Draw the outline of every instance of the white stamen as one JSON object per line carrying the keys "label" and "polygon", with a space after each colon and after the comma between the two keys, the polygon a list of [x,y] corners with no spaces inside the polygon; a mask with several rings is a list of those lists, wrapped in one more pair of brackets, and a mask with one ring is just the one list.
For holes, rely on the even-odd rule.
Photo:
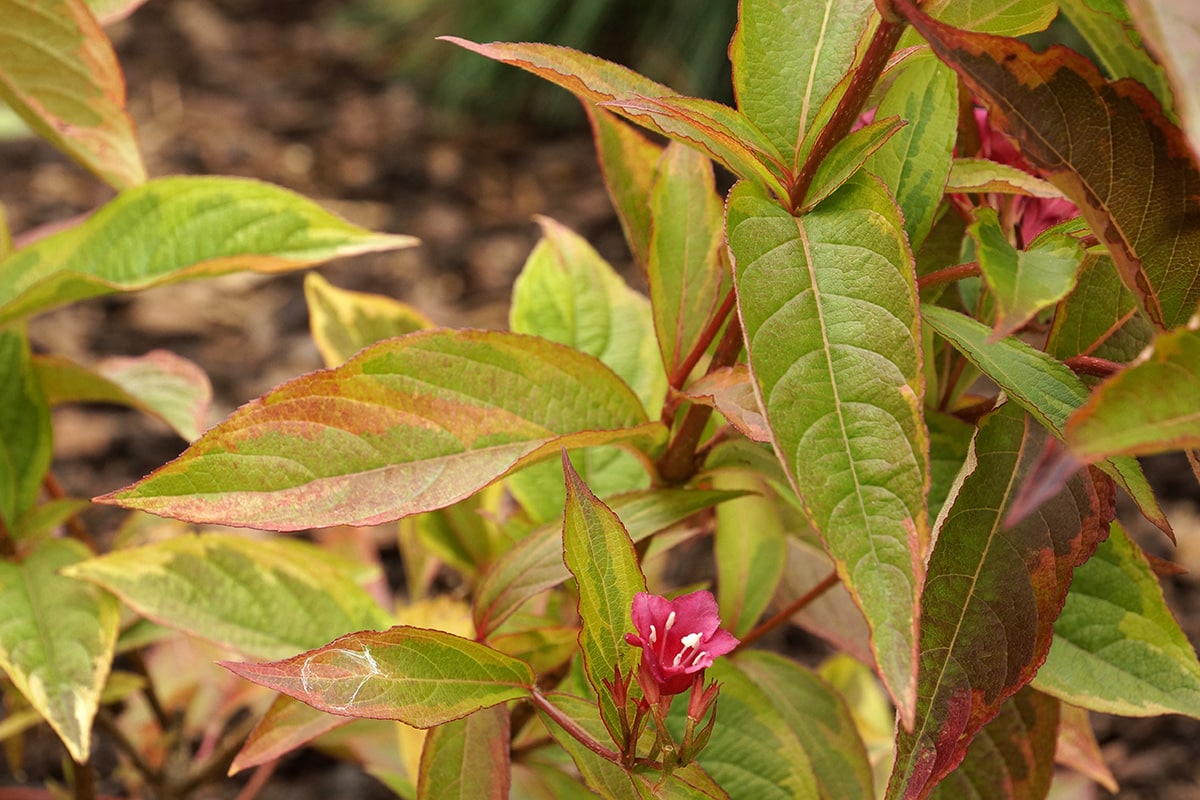
{"label": "white stamen", "polygon": [[652,623],[650,626],[649,641],[651,644],[655,644],[657,641],[657,634],[655,626]]}
{"label": "white stamen", "polygon": [[679,667],[681,663],[681,660],[684,654],[682,650],[674,657],[673,662],[673,667]]}
{"label": "white stamen", "polygon": [[673,611],[671,611],[668,616],[664,626],[664,633],[668,633],[674,625],[676,618],[676,613]]}
{"label": "white stamen", "polygon": [[685,635],[681,637],[681,642],[685,649],[688,648],[694,648],[699,644],[702,638],[702,634],[697,632]]}
{"label": "white stamen", "polygon": [[693,666],[697,665],[701,660],[707,657],[707,651],[700,651],[695,657],[692,661]]}

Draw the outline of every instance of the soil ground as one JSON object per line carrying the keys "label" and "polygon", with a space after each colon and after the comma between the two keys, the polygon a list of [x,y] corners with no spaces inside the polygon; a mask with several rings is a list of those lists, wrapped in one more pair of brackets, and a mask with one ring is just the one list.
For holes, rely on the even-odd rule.
{"label": "soil ground", "polygon": [[[297,190],[369,228],[418,236],[422,246],[398,253],[363,257],[323,267],[321,273],[340,287],[383,293],[407,301],[439,324],[504,328],[510,284],[538,237],[534,215],[549,215],[582,234],[636,284],[625,246],[605,193],[586,130],[548,135],[530,127],[457,121],[432,109],[411,87],[390,78],[366,32],[334,23],[335,0],[299,4],[280,0],[154,0],[110,30],[126,73],[131,104],[151,174],[229,174],[259,178]],[[36,319],[31,330],[37,348],[88,362],[107,355],[136,355],[161,346],[195,360],[210,374],[216,394],[212,422],[282,381],[321,366],[309,336],[300,275],[276,277],[236,276],[86,303]],[[96,408],[67,408],[56,413],[57,475],[70,493],[86,497],[123,487],[178,454],[183,444],[163,427],[133,412]],[[1200,798],[1200,721],[1177,717],[1133,720],[1096,716],[1097,733],[1124,798]],[[111,196],[111,191],[38,141],[0,142],[0,199],[17,234],[87,211]],[[1200,641],[1200,530],[1195,483],[1182,459],[1163,458],[1149,465],[1176,522],[1181,546],[1173,552],[1162,546],[1161,535],[1134,525],[1136,535],[1158,554],[1180,561],[1192,573],[1163,580],[1167,595],[1193,642]],[[262,797],[387,797],[385,790],[353,768],[308,753],[285,761]],[[200,796],[233,798],[240,784],[230,780]],[[116,517],[100,509],[88,518],[95,531],[114,524]]]}

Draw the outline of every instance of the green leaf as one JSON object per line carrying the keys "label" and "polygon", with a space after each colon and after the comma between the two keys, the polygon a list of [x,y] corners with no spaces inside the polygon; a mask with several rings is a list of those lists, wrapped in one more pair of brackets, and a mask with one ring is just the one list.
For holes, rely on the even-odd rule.
{"label": "green leaf", "polygon": [[0,15],[6,22],[0,32],[0,99],[10,105],[32,129],[102,179],[118,189],[142,183],[146,177],[132,122],[125,109],[125,80],[109,41],[83,0],[1,0]]}
{"label": "green leaf", "polygon": [[81,223],[41,239],[0,261],[0,322],[91,297],[244,270],[271,272],[292,270],[344,256],[411,246],[417,241],[411,237],[371,233],[338,218],[301,196],[271,185],[245,179],[201,177],[174,177],[157,179],[125,191]]}
{"label": "green leaf", "polygon": [[34,506],[44,477],[52,460],[52,435],[50,409],[36,375],[24,330],[0,329],[0,522],[12,526],[20,516]]}
{"label": "green leaf", "polygon": [[[586,747],[562,728],[541,708],[537,707],[539,717],[549,732],[570,756],[588,788],[607,800],[627,800],[639,796],[635,777],[613,762],[603,758]],[[568,694],[552,693],[546,696],[550,703],[575,722],[596,741],[602,741],[607,731],[599,716],[596,704]]]}
{"label": "green leaf", "polygon": [[1200,93],[1194,76],[1200,73],[1200,15],[1195,5],[1188,3],[1166,2],[1162,0],[1129,0],[1128,4],[1139,29],[1145,38],[1150,50],[1164,66],[1169,77],[1180,118],[1191,144],[1193,153],[1200,154]]}
{"label": "green leaf", "polygon": [[777,500],[770,494],[765,482],[755,472],[726,470],[714,475],[714,488],[747,491],[747,496],[731,500],[718,506],[716,528],[714,536],[714,556],[717,567],[717,600],[723,626],[740,639],[753,628],[775,595],[786,565],[786,545],[785,532],[775,506]]}
{"label": "green leaf", "polygon": [[[1089,399],[1089,390],[1078,377],[1060,362],[1012,336],[993,343],[989,339],[989,329],[981,323],[964,315],[941,307],[922,306],[922,315],[925,322],[948,341],[1043,425],[1062,438],[1069,415]],[[1130,494],[1146,518],[1173,538],[1170,525],[1145,477],[1140,465],[1133,457],[1117,456],[1096,464]]]}
{"label": "green leaf", "polygon": [[908,124],[895,115],[885,117],[879,116],[869,124],[848,134],[845,138],[838,142],[821,162],[814,175],[810,190],[805,197],[801,213],[810,210],[839,188],[899,131]]}
{"label": "green leaf", "polygon": [[1109,256],[1088,255],[1080,267],[1074,291],[1057,307],[1046,347],[1046,353],[1063,360],[1079,355],[1092,355],[1123,363],[1133,360],[1151,341],[1155,329],[1139,311],[1135,296],[1121,281]]}
{"label": "green leaf", "polygon": [[[1058,9],[1055,0],[973,0],[969,3],[956,0],[929,0],[922,6],[925,12],[946,25],[974,31],[1009,36],[1019,36],[1044,30],[1054,18]],[[913,33],[908,33],[898,47],[903,48],[917,43],[921,40]]]}
{"label": "green leaf", "polygon": [[868,0],[745,0],[739,4],[739,21],[730,48],[734,88],[740,110],[765,134],[777,151],[785,156],[789,170],[797,171],[802,164],[800,146],[815,121],[817,110],[854,63],[857,46],[875,6]]}
{"label": "green leaf", "polygon": [[788,195],[781,179],[787,170],[770,142],[752,123],[736,110],[704,99],[680,97],[671,88],[654,82],[627,68],[568,48],[542,44],[502,43],[479,44],[455,37],[445,36],[439,38],[498,61],[522,68],[570,91],[585,102],[596,103],[669,138],[700,148],[737,175],[757,180],[783,198]]}
{"label": "green leaf", "polygon": [[1067,702],[1097,711],[1128,716],[1145,716],[1174,713],[1200,718],[1200,666],[1195,651],[1166,605],[1161,586],[1141,550],[1131,542],[1119,524],[1114,523],[1109,537],[1087,563],[1078,568],[1065,604],[1055,626],[1054,644],[1033,685]]}
{"label": "green leaf", "polygon": [[729,286],[721,256],[724,245],[724,206],[714,187],[713,169],[710,160],[692,149],[672,143],[664,151],[654,183],[648,197],[652,223],[647,272],[654,324],[663,365],[677,387],[687,376],[676,375],[698,343]]}
{"label": "green leaf", "polygon": [[427,735],[421,757],[421,767],[417,788],[419,796],[468,800],[507,800],[511,784],[510,743],[510,721],[508,709],[500,705],[480,710],[460,719],[439,725]]}
{"label": "green leaf", "polygon": [[230,766],[229,772],[231,776],[243,770],[273,761],[334,729],[353,722],[350,718],[328,714],[311,707],[288,695],[277,695],[267,711],[251,733]]}
{"label": "green leaf", "polygon": [[932,229],[951,168],[958,118],[958,93],[957,80],[952,71],[928,54],[920,54],[906,61],[876,109],[876,121],[896,114],[908,123],[867,160],[865,169],[885,182],[903,213],[905,230],[913,250],[918,250]]}
{"label": "green leaf", "polygon": [[1082,406],[1066,422],[1065,438],[1073,453],[1088,462],[1118,454],[1143,455],[1169,450],[1200,448],[1200,406],[1196,403],[1200,393],[1200,323],[1159,335],[1150,351],[1132,366],[1105,380]]}
{"label": "green leaf", "polygon": [[1075,567],[1087,560],[1106,531],[1114,512],[1115,492],[1106,478],[1096,482],[1088,471],[1077,474],[1034,515],[1006,528],[1005,517],[1019,488],[1034,468],[1048,436],[1016,403],[1006,403],[982,421],[956,488],[939,520],[922,601],[921,636],[921,667],[916,722],[911,732],[898,731],[896,760],[887,797],[919,798],[959,763],[976,733],[1000,712],[1001,704],[1032,679],[1050,646],[1054,620],[1062,606]]}
{"label": "green leaf", "polygon": [[143,4],[147,0],[86,0],[87,5],[93,14],[101,24],[109,24],[125,18]]}
{"label": "green leaf", "polygon": [[312,337],[326,365],[332,367],[342,364],[363,348],[382,340],[433,327],[433,323],[409,305],[382,295],[351,291],[336,287],[315,272],[305,275],[304,292],[309,312]]}
{"label": "green leaf", "polygon": [[1107,74],[1113,78],[1131,78],[1138,81],[1153,93],[1166,110],[1171,110],[1174,101],[1164,70],[1147,51],[1134,27],[1130,13],[1123,0],[1059,0],[1060,9],[1072,25],[1083,37],[1099,59]]}
{"label": "green leaf", "polygon": [[822,798],[868,798],[874,796],[873,777],[868,755],[844,700],[831,686],[810,671],[777,654],[764,651],[749,651],[736,656],[736,664],[772,702],[785,722],[800,741],[811,763]]}
{"label": "green leaf", "polygon": [[946,181],[946,193],[970,194],[975,193],[1001,193],[1052,199],[1062,198],[1062,193],[1050,183],[1012,166],[980,158],[955,158]]}
{"label": "green leaf", "polygon": [[382,523],[409,514],[441,508],[462,500],[515,468],[561,448],[633,440],[651,448],[664,436],[661,423],[648,423],[639,399],[607,367],[583,353],[537,338],[502,332],[431,330],[372,345],[343,366],[296,378],[245,406],[209,431],[179,458],[131,486],[97,500],[185,520],[288,530],[343,524],[363,526]]}
{"label": "green leaf", "polygon": [[915,281],[912,260],[895,206],[879,182],[860,174],[809,214],[794,218],[747,182],[734,187],[728,205],[729,246],[735,261],[735,279],[751,367],[779,455],[837,565],[839,574],[873,627],[872,645],[884,679],[905,721],[910,720],[915,701],[917,607],[928,535],[924,496],[927,473],[927,435],[920,411],[923,395]]}
{"label": "green leaf", "polygon": [[[717,706],[717,720],[708,743],[698,758],[698,762],[734,800],[817,800],[821,795],[811,761],[802,741],[785,714],[786,703],[764,690],[731,659],[719,659],[706,671],[709,678],[721,684]],[[677,703],[669,719],[669,726],[676,741],[682,740],[685,708]]]}
{"label": "green leaf", "polygon": [[636,263],[644,269],[649,262],[651,227],[651,216],[648,201],[663,148],[649,140],[632,127],[601,107],[584,104],[591,124],[601,169],[610,196]]}
{"label": "green leaf", "polygon": [[328,554],[306,543],[284,539],[252,539],[214,533],[179,537],[140,547],[119,550],[71,567],[65,574],[97,584],[112,592],[139,613],[155,621],[257,658],[279,658],[321,645],[335,637],[361,628],[387,626],[391,619],[351,577],[329,561]]}
{"label": "green leaf", "polygon": [[[571,577],[562,558],[562,517],[555,521],[541,526],[523,538],[493,564],[476,587],[473,614],[476,631],[482,637],[494,630],[516,611],[525,601]],[[609,498],[608,505],[620,518],[633,542],[640,542],[655,533],[682,521],[695,513],[741,495],[729,492],[675,489],[655,489]]]}
{"label": "green leaf", "polygon": [[930,515],[936,518],[950,493],[960,470],[965,460],[975,428],[952,415],[930,409],[925,413],[930,435],[930,471],[931,477],[928,504]]}
{"label": "green leaf", "polygon": [[1060,714],[1058,701],[1026,687],[1004,703],[995,719],[987,724],[971,744],[961,765],[936,787],[930,796],[936,800],[960,800],[967,797],[982,797],[1015,800],[1046,797],[1055,772],[1055,754]]}
{"label": "green leaf", "polygon": [[167,350],[153,350],[140,357],[110,357],[88,367],[54,355],[37,356],[34,361],[35,371],[50,404],[100,402],[127,406],[141,410],[162,420],[186,440],[194,441],[206,427],[213,391],[207,375],[193,362]]}
{"label": "green leaf", "polygon": [[15,542],[49,537],[55,529],[91,507],[91,503],[85,499],[61,498],[44,502],[31,508],[15,521],[9,532]]}
{"label": "green leaf", "polygon": [[18,563],[0,561],[0,608],[5,609],[0,624],[0,665],[19,691],[58,734],[77,763],[86,763],[89,756],[92,724],[113,657],[120,612],[116,598],[96,588],[59,574],[60,569],[88,557],[86,547],[71,539],[52,539],[41,544]]}
{"label": "green leaf", "polygon": [[898,0],[896,7],[928,41],[940,58],[950,64],[989,111],[989,122],[1018,142],[1023,156],[1080,208],[1084,218],[1112,255],[1126,284],[1135,291],[1149,319],[1164,330],[1186,323],[1200,301],[1200,282],[1194,279],[1200,268],[1200,173],[1193,162],[1183,133],[1165,117],[1153,95],[1134,81],[1107,82],[1090,60],[1062,46],[1037,53],[1021,41],[957,30],[934,21],[907,0]]}
{"label": "green leaf", "polygon": [[381,632],[365,631],[346,635],[323,647],[284,660],[263,664],[220,662],[222,666],[244,678],[293,697],[327,713],[347,716],[397,720],[417,728],[428,728],[461,718],[477,710],[527,696],[535,678],[527,665],[476,642],[439,631],[399,626]]}
{"label": "green leaf", "polygon": [[[640,651],[626,643],[623,635],[632,629],[631,612],[635,594],[646,591],[646,583],[629,535],[616,514],[593,495],[574,470],[564,452],[562,461],[567,490],[563,529],[563,559],[579,585],[578,610],[581,622],[579,642],[587,678],[599,698],[601,716],[615,743],[623,747],[619,712],[611,695],[602,682],[613,680],[615,670],[628,677],[637,670]],[[633,719],[636,700],[630,693],[628,719]]]}
{"label": "green leaf", "polygon": [[996,211],[988,206],[975,209],[975,220],[967,229],[974,242],[980,270],[997,304],[991,342],[1018,330],[1043,309],[1056,303],[1067,295],[1074,286],[1076,272],[1085,255],[1075,237],[1053,234],[1040,236],[1025,250],[1019,251],[1009,242],[1002,229]]}

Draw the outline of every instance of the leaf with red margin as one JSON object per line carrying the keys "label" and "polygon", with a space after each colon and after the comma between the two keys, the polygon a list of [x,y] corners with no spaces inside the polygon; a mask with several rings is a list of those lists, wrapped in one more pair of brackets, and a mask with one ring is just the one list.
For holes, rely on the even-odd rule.
{"label": "leaf with red margin", "polygon": [[598,159],[609,195],[636,263],[645,271],[648,262],[651,236],[651,212],[647,201],[656,178],[658,162],[664,147],[652,142],[630,125],[601,107],[584,104],[591,123]]}
{"label": "leaf with red margin", "polygon": [[352,718],[328,714],[311,707],[288,695],[279,695],[251,733],[229,768],[230,775],[274,760],[302,746],[325,733],[352,722]]}
{"label": "leaf with red margin", "polygon": [[434,797],[446,800],[507,800],[511,784],[510,719],[508,709],[503,706],[495,706],[434,728],[426,738],[422,753],[417,791],[420,797]]}
{"label": "leaf with red margin", "polygon": [[1119,789],[1117,782],[1105,761],[1093,730],[1090,715],[1086,709],[1060,701],[1058,740],[1055,755],[1055,762],[1087,776],[1115,795]]}
{"label": "leaf with red margin", "polygon": [[1046,797],[1054,774],[1054,758],[1060,717],[1058,700],[1026,687],[1003,703],[996,717],[983,728],[968,749],[962,764],[935,788],[931,796],[937,800],[959,800],[966,797],[986,797],[990,800],[1022,800]]}
{"label": "leaf with red margin", "polygon": [[982,420],[957,487],[940,518],[923,594],[916,724],[912,732],[898,731],[896,760],[887,795],[891,800],[925,798],[934,785],[958,766],[976,734],[1000,712],[1003,703],[1031,680],[1048,652],[1053,636],[1053,624],[1065,600],[1074,568],[1087,559],[1107,532],[1116,501],[1112,481],[1095,471],[1076,473],[1062,490],[1016,526],[1005,528],[1003,522],[1010,504],[1041,453],[1048,434],[1011,401]]}
{"label": "leaf with red margin", "polygon": [[266,663],[219,662],[223,667],[248,680],[289,695],[321,711],[342,716],[397,720],[417,728],[428,728],[513,699],[527,697],[536,677],[527,664],[479,643],[444,632],[399,625],[386,631],[363,631],[343,636],[324,646],[287,659]]}
{"label": "leaf with red margin", "polygon": [[1180,114],[1180,118],[1195,153],[1200,157],[1200,85],[1196,80],[1200,63],[1200,5],[1178,0],[1128,0],[1129,11],[1150,48],[1164,67],[1171,84]]}
{"label": "leaf with red margin", "polygon": [[1150,320],[1166,330],[1184,323],[1196,311],[1200,291],[1200,177],[1182,131],[1168,120],[1150,91],[1130,79],[1108,83],[1088,59],[1060,45],[1039,53],[1015,39],[968,32],[943,25],[915,8],[911,0],[896,0],[895,6],[929,42],[936,54],[953,67],[988,109],[991,123],[1018,141],[1023,155],[1080,208],[1092,229],[1109,248],[1126,284],[1135,291]]}

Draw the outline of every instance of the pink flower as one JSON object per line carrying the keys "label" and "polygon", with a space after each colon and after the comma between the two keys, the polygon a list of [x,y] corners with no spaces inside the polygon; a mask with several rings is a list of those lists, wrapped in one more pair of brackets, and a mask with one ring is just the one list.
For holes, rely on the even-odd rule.
{"label": "pink flower", "polygon": [[721,628],[716,601],[710,592],[701,590],[681,596],[672,601],[660,596],[642,592],[635,595],[632,607],[632,619],[638,634],[627,633],[625,638],[629,644],[642,648],[642,673],[649,673],[662,696],[673,696],[688,690],[692,685],[694,675],[712,665],[713,659],[731,651],[740,643],[733,635]]}

